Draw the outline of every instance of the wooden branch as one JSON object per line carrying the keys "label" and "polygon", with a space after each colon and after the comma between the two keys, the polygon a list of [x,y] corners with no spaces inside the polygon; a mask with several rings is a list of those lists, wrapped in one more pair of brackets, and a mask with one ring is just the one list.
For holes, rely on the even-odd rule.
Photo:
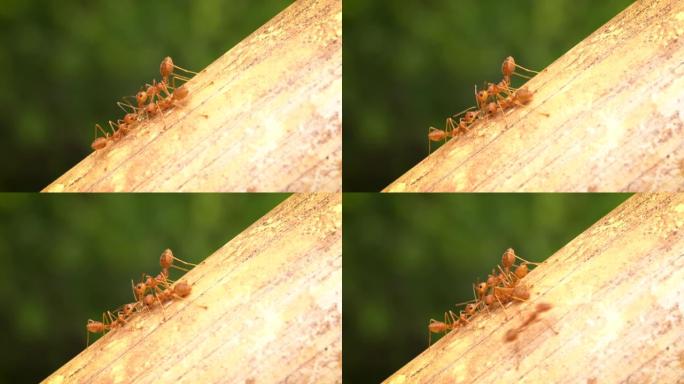
{"label": "wooden branch", "polygon": [[423,191],[679,191],[684,189],[684,99],[682,95],[684,82],[684,3],[670,0],[639,0],[584,40],[526,84],[535,93],[533,101],[527,106],[517,107],[503,118],[499,116],[489,122],[476,124],[470,133],[446,144],[387,187],[385,192]]}
{"label": "wooden branch", "polygon": [[160,308],[136,314],[126,325],[107,334],[46,379],[46,383],[74,382],[139,383],[272,383],[281,382],[304,383],[326,383],[341,382],[341,274],[342,253],[340,194],[300,194],[291,197],[233,239],[183,277],[194,286],[192,292],[186,299],[166,304],[166,321]]}
{"label": "wooden branch", "polygon": [[294,3],[209,66],[187,83],[191,98],[187,104],[136,128],[134,132],[111,146],[90,155],[45,188],[45,192],[76,191],[283,191],[296,192],[341,190],[341,99],[342,49],[341,0],[301,0]]}
{"label": "wooden branch", "polygon": [[[386,380],[386,383],[644,383],[680,383],[684,377],[684,295],[684,194],[643,194],[635,195],[573,240],[528,275],[525,280],[532,287],[530,301],[507,307],[509,320],[501,310],[476,318],[464,328],[451,332]],[[537,303],[552,303],[553,309],[540,315],[544,321],[536,321],[520,334],[517,341],[505,342],[504,336],[508,330],[519,326]]]}

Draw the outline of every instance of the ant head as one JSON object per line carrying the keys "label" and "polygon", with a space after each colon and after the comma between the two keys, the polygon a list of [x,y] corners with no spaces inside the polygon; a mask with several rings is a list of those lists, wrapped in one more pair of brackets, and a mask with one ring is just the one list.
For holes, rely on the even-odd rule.
{"label": "ant head", "polygon": [[502,65],[502,74],[505,76],[509,76],[514,72],[516,64],[514,59],[512,56],[508,56],[504,61]]}
{"label": "ant head", "polygon": [[151,306],[154,302],[154,296],[151,294],[149,294],[144,297],[143,302],[146,306]]}
{"label": "ant head", "polygon": [[487,295],[484,297],[484,301],[485,305],[489,306],[493,305],[495,300],[494,295],[493,295],[489,294],[491,295]]}
{"label": "ant head", "polygon": [[492,286],[492,287],[497,285],[499,281],[497,277],[497,276],[490,274],[488,277],[487,282],[486,282],[488,286]]}
{"label": "ant head", "polygon": [[135,122],[137,118],[136,114],[132,113],[127,113],[124,117],[123,121],[127,124],[131,124]]}
{"label": "ant head", "polygon": [[497,112],[497,104],[493,102],[490,102],[487,106],[487,111],[488,113],[493,115],[494,114]]}
{"label": "ant head", "polygon": [[467,111],[464,117],[464,118],[466,122],[470,123],[475,120],[475,119],[477,116],[477,112],[471,111]]}
{"label": "ant head", "polygon": [[160,65],[160,73],[163,78],[167,78],[173,71],[174,65],[171,57],[166,56],[162,61]]}
{"label": "ant head", "polygon": [[478,297],[478,298],[482,298],[485,294],[487,289],[487,283],[483,282],[476,285],[476,293]]}
{"label": "ant head", "polygon": [[477,93],[477,97],[480,103],[485,103],[488,97],[488,93],[486,90],[482,90]]}
{"label": "ant head", "polygon": [[163,269],[167,269],[172,265],[174,257],[172,251],[169,249],[165,249],[167,250],[164,250],[160,257],[160,265]]}
{"label": "ant head", "polygon": [[509,268],[514,264],[516,257],[514,250],[512,248],[508,248],[504,253],[502,256],[502,264],[505,268]]}
{"label": "ant head", "polygon": [[146,289],[146,285],[143,283],[139,283],[135,285],[135,290],[138,295],[142,295]]}
{"label": "ant head", "polygon": [[129,303],[124,305],[123,310],[125,314],[128,314],[132,312],[134,307],[133,306],[133,305]]}
{"label": "ant head", "polygon": [[473,314],[474,313],[476,309],[476,305],[472,303],[470,303],[466,305],[465,309],[466,313],[471,314]]}
{"label": "ant head", "polygon": [[143,91],[141,91],[136,94],[136,99],[139,104],[141,104],[145,102],[147,98],[147,93]]}

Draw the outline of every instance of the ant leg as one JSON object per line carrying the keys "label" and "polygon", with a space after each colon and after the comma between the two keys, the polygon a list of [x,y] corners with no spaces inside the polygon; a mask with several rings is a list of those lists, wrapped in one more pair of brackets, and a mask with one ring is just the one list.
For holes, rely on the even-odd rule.
{"label": "ant leg", "polygon": [[521,74],[517,72],[513,72],[513,76],[514,75],[524,78],[529,79],[531,79],[531,77],[524,75]]}
{"label": "ant leg", "polygon": [[525,263],[530,264],[537,266],[541,264],[542,263],[531,262],[524,259],[516,255],[515,254],[515,258],[520,260]]}
{"label": "ant leg", "polygon": [[115,134],[118,129],[119,124],[116,123],[110,120],[109,119],[108,123],[110,127],[110,128],[113,132]]}
{"label": "ant leg", "polygon": [[105,136],[106,139],[109,135],[99,124],[95,124],[95,137],[97,137],[97,134],[98,128]]}
{"label": "ant leg", "polygon": [[156,293],[155,292],[154,296],[157,301],[159,304],[162,310],[164,322],[165,321],[167,320],[165,311],[163,303],[161,301]]}
{"label": "ant leg", "polygon": [[124,102],[119,101],[115,104],[125,113],[135,113],[137,108],[128,103],[124,101]]}
{"label": "ant leg", "polygon": [[131,279],[131,282],[132,292],[134,296],[135,301],[137,302],[141,300],[141,299],[137,297],[135,290],[135,285],[133,279]]}
{"label": "ant leg", "polygon": [[181,67],[174,64],[173,67],[181,70],[187,73],[192,73],[193,75],[197,75],[198,73]]}
{"label": "ant leg", "polygon": [[173,259],[174,261],[178,261],[186,265],[190,265],[194,267],[198,265],[197,264],[191,263],[178,258],[174,256]]}
{"label": "ant leg", "polygon": [[500,301],[497,295],[494,295],[495,298],[501,307],[505,315],[506,320],[508,320],[509,319],[508,314],[503,303]]}
{"label": "ant leg", "polygon": [[190,270],[188,269],[186,269],[182,267],[178,266],[172,264],[171,267],[172,268],[173,268],[187,272]]}
{"label": "ant leg", "polygon": [[[445,124],[445,143],[448,141],[449,137],[453,137],[453,133],[455,130],[454,120],[450,117],[446,119]],[[451,134],[448,133],[451,132]]]}
{"label": "ant leg", "polygon": [[[502,113],[502,114],[505,124],[507,130],[509,126],[508,125],[507,120],[505,116],[505,111],[501,105],[498,98],[496,100],[497,105],[501,111]],[[496,96],[500,97],[502,96],[498,95]]]}
{"label": "ant leg", "polygon": [[515,66],[524,70],[528,72],[531,72],[537,74],[540,72],[533,70],[532,70],[522,66],[516,63]]}
{"label": "ant leg", "polygon": [[455,118],[465,113],[470,110],[476,108],[473,106],[470,107],[458,113],[451,116],[453,118]]}

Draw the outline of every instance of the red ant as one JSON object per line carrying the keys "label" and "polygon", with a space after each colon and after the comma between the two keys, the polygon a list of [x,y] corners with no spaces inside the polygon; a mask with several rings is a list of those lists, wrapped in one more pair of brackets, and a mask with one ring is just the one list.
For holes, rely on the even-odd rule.
{"label": "red ant", "polygon": [[174,73],[174,69],[179,69],[182,71],[196,75],[196,72],[185,69],[174,64],[172,58],[167,56],[162,61],[160,65],[160,73],[162,77],[162,81],[168,84],[168,80],[169,76],[173,75],[173,82],[177,78],[184,81],[188,81],[190,79],[186,77],[181,75],[179,75]]}
{"label": "red ant", "polygon": [[[123,136],[129,132],[129,125],[126,123],[120,120],[116,123],[115,123],[110,120],[108,123],[112,131],[112,135],[107,132],[98,124],[95,125],[95,134],[96,138],[94,140],[91,144],[91,148],[96,151],[104,148],[111,142],[116,142]],[[105,136],[103,137],[97,137],[97,132],[98,128]]]}
{"label": "red ant", "polygon": [[508,56],[502,63],[502,73],[506,82],[506,83],[510,84],[510,75],[514,74],[524,78],[530,78],[515,71],[516,68],[520,68],[528,72],[539,73],[539,72],[526,68],[517,64],[512,56]]}
{"label": "red ant", "polygon": [[[453,115],[445,120],[445,129],[443,130],[432,127],[429,127],[428,134],[428,152],[431,153],[431,142],[445,140],[445,142],[452,137],[456,137],[459,132],[463,132],[464,133],[468,131],[468,127],[472,124],[477,117],[477,113],[469,110],[475,107],[470,107],[465,110]],[[459,123],[456,125],[455,118],[465,113],[464,118],[459,119]]]}
{"label": "red ant", "polygon": [[[431,344],[431,333],[446,333],[458,327],[459,321],[458,317],[452,311],[444,312],[444,322],[430,319],[428,326],[428,331],[429,341],[428,348]],[[450,319],[447,318],[447,314],[449,315]],[[451,320],[451,322],[448,321]]]}
{"label": "red ant", "polygon": [[174,256],[172,251],[169,248],[163,251],[160,257],[160,265],[162,268],[162,273],[168,277],[168,269],[172,267],[180,270],[187,271],[187,269],[178,266],[174,264],[174,261],[178,261],[185,265],[196,266],[196,264],[184,261]]}

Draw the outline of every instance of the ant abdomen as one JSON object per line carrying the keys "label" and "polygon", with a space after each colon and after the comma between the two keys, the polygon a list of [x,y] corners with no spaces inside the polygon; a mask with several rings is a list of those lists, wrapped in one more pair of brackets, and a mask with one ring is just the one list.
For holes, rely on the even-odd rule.
{"label": "ant abdomen", "polygon": [[98,137],[92,142],[91,147],[94,150],[99,150],[105,148],[108,142],[108,140],[106,138],[102,137]]}

